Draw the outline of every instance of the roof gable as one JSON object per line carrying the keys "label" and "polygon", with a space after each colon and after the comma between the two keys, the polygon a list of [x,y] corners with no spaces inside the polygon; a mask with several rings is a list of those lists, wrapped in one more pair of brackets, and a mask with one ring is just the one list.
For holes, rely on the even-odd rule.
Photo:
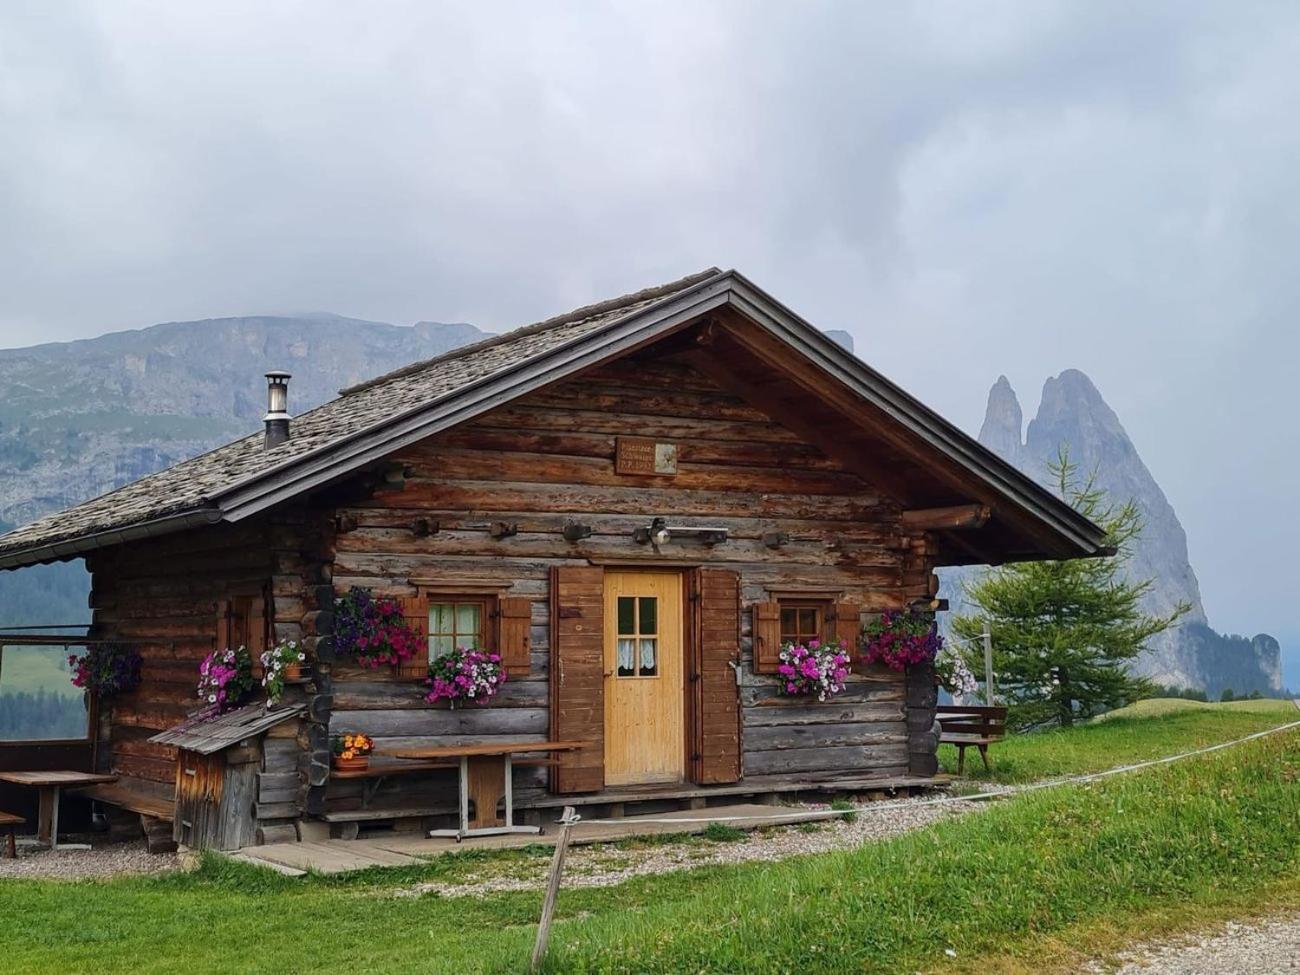
{"label": "roof gable", "polygon": [[716,309],[729,309],[867,404],[919,444],[959,468],[1058,544],[1043,547],[1043,555],[1096,555],[1103,542],[1099,529],[888,381],[734,271],[711,269],[675,282],[593,305],[467,346],[346,389],[340,397],[294,419],[291,440],[266,450],[261,431],[0,537],[0,569],[71,557],[109,544],[218,521],[238,521],[372,464],[391,452],[581,370],[666,337]]}

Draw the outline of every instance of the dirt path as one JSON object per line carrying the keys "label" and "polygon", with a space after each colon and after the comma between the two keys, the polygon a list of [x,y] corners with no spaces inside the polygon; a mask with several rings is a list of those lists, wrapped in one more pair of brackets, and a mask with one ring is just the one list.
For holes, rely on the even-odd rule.
{"label": "dirt path", "polygon": [[1300,971],[1300,914],[1251,923],[1231,923],[1210,933],[1141,944],[1126,950],[1117,960],[1119,967],[1096,964],[1084,970],[1090,973],[1117,972],[1121,975],[1277,975]]}

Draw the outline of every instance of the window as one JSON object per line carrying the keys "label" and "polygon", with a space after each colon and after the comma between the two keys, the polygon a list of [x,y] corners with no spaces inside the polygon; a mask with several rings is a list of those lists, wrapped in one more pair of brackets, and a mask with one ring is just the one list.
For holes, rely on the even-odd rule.
{"label": "window", "polygon": [[658,635],[657,631],[658,597],[634,596],[618,596],[617,601],[617,676],[627,678],[657,676]]}
{"label": "window", "polygon": [[798,600],[780,600],[780,641],[782,646],[787,643],[804,644],[811,640],[825,640],[828,603],[820,601]]}
{"label": "window", "polygon": [[429,660],[436,659],[459,647],[479,649],[486,646],[485,627],[490,615],[486,599],[464,599],[445,597],[429,597],[428,611]]}
{"label": "window", "polygon": [[84,647],[14,645],[0,646],[0,741],[74,740],[87,738],[89,734],[88,715],[83,692],[72,685],[68,655],[85,653]]}

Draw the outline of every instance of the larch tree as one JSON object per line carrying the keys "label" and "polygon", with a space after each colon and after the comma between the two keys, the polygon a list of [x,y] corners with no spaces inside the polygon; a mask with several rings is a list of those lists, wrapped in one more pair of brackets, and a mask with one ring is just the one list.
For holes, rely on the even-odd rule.
{"label": "larch tree", "polygon": [[[1105,530],[1115,556],[1012,564],[990,569],[963,587],[972,611],[953,618],[952,631],[970,647],[977,640],[986,622],[991,629],[994,670],[1009,709],[1008,723],[1023,729],[1054,725],[1064,726],[1150,695],[1151,683],[1130,673],[1129,666],[1145,650],[1148,641],[1174,624],[1190,607],[1184,603],[1165,616],[1150,615],[1140,605],[1153,580],[1131,580],[1125,571],[1143,524],[1134,501],[1116,505],[1095,484],[1095,473],[1081,482],[1065,448],[1050,468],[1061,497]],[[978,672],[980,651],[971,650],[969,662]]]}

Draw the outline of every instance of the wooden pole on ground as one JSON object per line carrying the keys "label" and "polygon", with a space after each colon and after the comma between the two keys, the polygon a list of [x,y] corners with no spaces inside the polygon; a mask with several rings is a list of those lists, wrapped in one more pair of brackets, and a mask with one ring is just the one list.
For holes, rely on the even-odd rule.
{"label": "wooden pole on ground", "polygon": [[574,807],[566,806],[559,821],[561,826],[553,857],[540,920],[529,967],[529,971],[534,973],[539,971],[547,950],[551,926],[572,828],[580,819]]}
{"label": "wooden pole on ground", "polygon": [[991,633],[989,624],[986,619],[983,624],[982,631],[982,639],[985,670],[985,689],[986,705],[992,707],[995,703],[995,695],[993,665]]}

